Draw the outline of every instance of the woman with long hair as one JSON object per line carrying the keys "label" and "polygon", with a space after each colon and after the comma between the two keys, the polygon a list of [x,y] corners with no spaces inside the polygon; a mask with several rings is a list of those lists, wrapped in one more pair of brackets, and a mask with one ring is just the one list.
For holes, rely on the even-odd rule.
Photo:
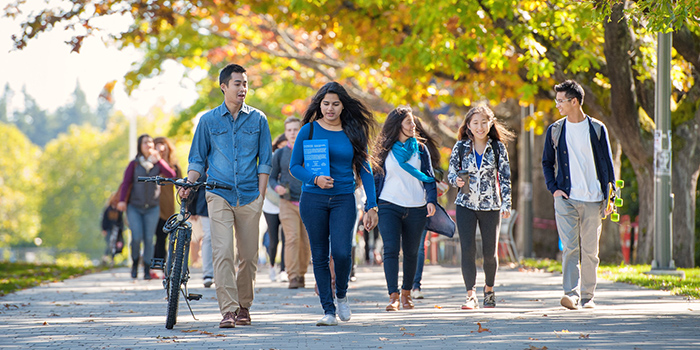
{"label": "woman with long hair", "polygon": [[[300,215],[309,235],[314,272],[324,315],[315,325],[320,326],[337,325],[336,310],[331,283],[329,256],[333,255],[338,316],[343,322],[351,319],[351,313],[347,296],[348,283],[352,264],[351,253],[354,221],[356,216],[355,197],[356,177],[360,179],[367,195],[363,220],[364,226],[370,229],[376,226],[378,218],[374,185],[368,151],[368,141],[375,122],[372,114],[362,102],[350,96],[344,88],[335,81],[324,85],[315,95],[305,114],[294,146],[290,163],[290,173],[303,183],[300,205]],[[305,158],[304,145],[307,140],[317,141],[326,140],[328,146],[326,152],[329,162],[329,174],[314,173],[305,167]]]}
{"label": "woman with long hair", "polygon": [[[383,265],[390,299],[385,311],[397,311],[401,308],[406,309],[414,309],[411,294],[411,289],[416,270],[417,257],[421,234],[424,229],[427,218],[435,214],[437,200],[436,181],[434,177],[430,154],[426,146],[417,140],[415,133],[416,125],[410,108],[400,106],[389,113],[374,147],[375,160],[373,167],[379,210],[379,230],[384,243]],[[398,284],[399,264],[399,253],[403,248],[403,283],[399,294]]]}
{"label": "woman with long hair", "polygon": [[119,211],[126,211],[129,227],[131,231],[131,243],[132,267],[131,274],[132,278],[137,278],[137,272],[141,254],[141,245],[143,244],[143,255],[144,279],[148,280],[152,278],[150,274],[150,263],[153,256],[153,237],[158,222],[161,188],[156,183],[137,182],[138,176],[154,176],[159,175],[170,178],[175,177],[176,173],[160,155],[155,148],[154,140],[147,134],[142,134],[137,141],[137,155],[129,164],[125,171],[117,207]]}
{"label": "woman with long hair", "polygon": [[449,163],[448,182],[460,189],[455,202],[457,225],[460,238],[462,274],[467,292],[467,298],[461,309],[469,310],[479,308],[475,291],[476,277],[476,267],[475,260],[476,252],[475,241],[476,225],[478,224],[481,232],[483,252],[483,268],[485,275],[484,297],[483,304],[486,308],[495,307],[496,302],[494,290],[495,276],[498,265],[497,246],[500,228],[501,217],[506,218],[510,217],[511,206],[511,178],[508,154],[504,143],[512,140],[513,134],[497,121],[493,112],[486,106],[476,106],[468,112],[458,132],[458,140],[453,148]]}
{"label": "woman with long hair", "polygon": [[[167,234],[163,231],[163,227],[169,217],[175,213],[175,194],[174,185],[170,184],[161,185],[161,193],[159,199],[160,213],[158,222],[155,233],[156,239],[153,257],[156,258],[165,259],[166,255],[166,246]],[[158,137],[154,139],[155,148],[159,152],[160,156],[175,172],[175,177],[179,178],[182,176],[175,152],[175,147],[171,140],[166,137]],[[151,272],[154,277],[158,277]]]}
{"label": "woman with long hair", "polygon": [[[279,194],[270,187],[266,191],[262,209],[265,220],[268,228],[267,233],[269,242],[267,250],[270,266],[270,280],[273,282],[287,282],[288,278],[285,269],[285,243],[284,234],[280,229],[281,225],[280,216],[279,200],[280,198]],[[272,150],[273,154],[279,149],[287,146],[287,139],[284,133],[273,140],[272,145]],[[275,267],[278,247],[280,242],[282,243],[280,269],[278,276]]]}

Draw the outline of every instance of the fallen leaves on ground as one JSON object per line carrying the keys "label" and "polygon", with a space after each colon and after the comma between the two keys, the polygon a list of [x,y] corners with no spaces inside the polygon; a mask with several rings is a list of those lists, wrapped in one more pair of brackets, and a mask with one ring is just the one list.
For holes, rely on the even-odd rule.
{"label": "fallen leaves on ground", "polygon": [[570,333],[570,331],[565,329],[561,331],[558,331],[560,332],[554,331],[554,332],[557,338],[560,338],[560,334],[565,333]]}
{"label": "fallen leaves on ground", "polygon": [[408,335],[409,336],[415,336],[415,333],[410,333],[404,332],[403,335],[404,336]]}
{"label": "fallen leaves on ground", "polygon": [[382,341],[387,341],[390,339],[383,337],[379,337],[379,340]]}
{"label": "fallen leaves on ground", "polygon": [[[476,332],[480,333],[485,332],[492,332],[487,328],[482,327],[481,323],[477,321],[478,329]],[[471,331],[471,333],[474,333],[476,331]]]}
{"label": "fallen leaves on ground", "polygon": [[434,305],[434,308],[438,309],[442,309],[442,306],[436,305]]}
{"label": "fallen leaves on ground", "polygon": [[545,346],[539,347],[533,346],[535,345],[531,345],[527,348],[523,350],[546,350],[549,349]]}
{"label": "fallen leaves on ground", "polygon": [[400,327],[400,329],[398,330],[402,331],[406,331],[406,328],[404,327]]}
{"label": "fallen leaves on ground", "polygon": [[579,336],[579,339],[589,339],[590,334],[583,334],[582,332]]}
{"label": "fallen leaves on ground", "polygon": [[527,338],[530,340],[539,340],[539,339],[531,337]]}

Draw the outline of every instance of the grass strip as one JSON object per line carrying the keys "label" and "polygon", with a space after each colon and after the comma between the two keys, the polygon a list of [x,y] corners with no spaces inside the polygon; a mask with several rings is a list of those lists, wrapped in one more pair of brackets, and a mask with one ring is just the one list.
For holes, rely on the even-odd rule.
{"label": "grass strip", "polygon": [[0,262],[0,297],[16,291],[36,286],[43,283],[60,281],[89,273],[101,271],[106,267],[89,267],[66,265],[44,264],[37,264],[18,262]]}
{"label": "grass strip", "polygon": [[[599,265],[598,276],[611,281],[631,284],[651,289],[668,291],[675,295],[685,296],[691,298],[700,299],[700,268],[679,268],[678,270],[685,272],[685,278],[681,279],[680,277],[668,275],[650,275],[644,273],[651,270],[651,265],[622,265]],[[525,268],[561,273],[561,263],[555,260],[547,259],[524,259],[520,264]]]}

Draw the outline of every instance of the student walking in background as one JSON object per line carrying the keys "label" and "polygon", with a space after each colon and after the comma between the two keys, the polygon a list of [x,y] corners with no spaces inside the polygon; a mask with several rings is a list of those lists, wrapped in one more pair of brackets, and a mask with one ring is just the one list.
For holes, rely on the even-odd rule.
{"label": "student walking in background", "polygon": [[154,183],[138,182],[138,176],[155,176],[159,175],[169,178],[175,177],[176,173],[161,156],[155,148],[154,140],[146,133],[137,138],[138,152],[134,160],[130,162],[125,172],[121,188],[120,200],[116,208],[120,211],[126,211],[131,235],[131,249],[132,261],[131,278],[137,278],[138,267],[141,256],[141,245],[143,245],[143,253],[144,279],[152,279],[150,272],[150,264],[153,257],[153,237],[157,227],[160,210],[160,201],[161,187]]}
{"label": "student walking in background", "polygon": [[472,108],[467,114],[458,132],[458,140],[453,148],[450,159],[448,178],[450,184],[460,189],[456,199],[456,216],[461,248],[461,267],[467,293],[467,298],[461,309],[469,310],[478,308],[478,302],[475,291],[476,277],[476,249],[475,242],[476,226],[478,223],[482,238],[483,266],[485,281],[483,306],[489,308],[497,306],[494,289],[495,277],[498,266],[497,247],[499,236],[501,217],[506,218],[510,217],[511,207],[511,178],[508,154],[504,143],[512,139],[513,134],[498,122],[490,108],[484,106],[478,106]]}
{"label": "student walking in background", "polygon": [[[270,278],[272,282],[288,282],[289,278],[286,271],[285,253],[286,241],[284,232],[280,232],[281,225],[280,212],[280,196],[274,189],[273,180],[273,176],[278,176],[278,174],[274,174],[274,155],[271,173],[262,209],[264,217],[268,228],[267,233],[268,241],[267,250],[270,266]],[[282,148],[286,148],[288,144],[285,134],[281,134],[274,140],[272,145],[273,155],[278,150]],[[278,247],[280,242],[282,243],[281,252],[281,258],[279,276],[275,268]]]}
{"label": "student walking in background", "polygon": [[102,234],[105,239],[107,247],[106,246],[104,261],[114,265],[114,256],[122,252],[123,248],[123,232],[124,226],[123,217],[123,213],[117,210],[117,208],[119,193],[115,192],[110,197],[103,213],[101,226],[102,230]]}
{"label": "student walking in background", "polygon": [[[371,168],[369,164],[368,145],[370,134],[375,122],[369,109],[360,101],[350,96],[342,86],[336,82],[331,82],[324,85],[313,98],[303,118],[303,125],[296,139],[290,162],[290,170],[293,176],[303,182],[302,193],[300,199],[300,215],[309,235],[314,272],[324,315],[315,325],[320,326],[328,326],[337,325],[336,311],[331,284],[329,257],[333,255],[336,278],[336,293],[338,315],[343,322],[351,319],[351,312],[347,296],[348,283],[351,268],[352,230],[356,216],[355,198],[356,174],[361,181],[367,195],[363,224],[369,229],[376,226],[378,218],[374,185]],[[303,143],[306,140],[327,140],[330,165],[330,175],[318,175],[305,168],[305,159]]]}
{"label": "student walking in background", "polygon": [[[220,73],[219,86],[224,96],[224,102],[201,117],[196,129],[189,155],[188,182],[196,182],[206,169],[209,181],[232,186],[231,190],[218,188],[206,191],[206,196],[211,227],[214,269],[217,298],[222,318],[219,328],[233,328],[237,325],[251,325],[250,308],[253,304],[258,255],[260,214],[271,167],[271,138],[267,118],[263,112],[244,103],[248,90],[248,78],[245,68],[236,64],[228,64]],[[179,194],[185,199],[191,191],[182,189]]]}
{"label": "student walking in background", "polygon": [[[154,258],[166,259],[167,234],[163,231],[163,227],[169,217],[175,213],[175,192],[173,184],[164,184],[161,188],[161,193],[159,203],[160,209],[159,220],[155,231],[156,240],[154,248]],[[175,171],[175,178],[182,178],[182,173],[175,155],[175,148],[173,143],[166,137],[158,137],[154,139],[155,147],[162,159],[166,161],[171,168]],[[159,277],[151,270],[152,277],[155,278]]]}
{"label": "student walking in background", "polygon": [[[414,118],[416,136],[423,142],[429,153],[436,183],[437,195],[439,197],[446,192],[449,186],[444,180],[444,172],[440,165],[440,161],[441,155],[438,148],[438,144],[434,137],[425,129],[418,118]],[[411,293],[412,299],[424,299],[424,296],[421,285],[423,270],[425,262],[425,241],[428,230],[424,229],[421,235],[417,258],[416,270]]]}
{"label": "student walking in background", "polygon": [[[195,236],[193,231],[191,246],[199,249],[191,249],[192,254],[201,254],[201,259],[203,279],[203,287],[210,288],[214,283],[213,253],[211,235],[211,225],[208,213],[206,198],[206,189],[201,187],[192,195],[196,195],[195,199],[188,203],[188,210],[191,214],[190,219],[193,223],[193,227],[195,227],[194,223],[198,223],[201,229],[201,241],[197,242],[200,238]],[[198,181],[207,182],[206,173]],[[193,264],[195,259],[192,260]]]}
{"label": "student walking in background", "polygon": [[563,118],[549,126],[546,133],[542,162],[546,185],[554,198],[555,214],[558,234],[563,246],[562,267],[564,295],[560,301],[561,305],[569,309],[588,308],[595,308],[594,298],[597,281],[599,243],[602,227],[601,216],[612,213],[612,207],[604,208],[605,200],[608,196],[608,183],[616,184],[610,144],[606,127],[603,123],[585,114],[582,109],[585,93],[581,85],[571,79],[555,86],[556,95],[555,104]]}
{"label": "student walking in background", "polygon": [[[397,311],[401,308],[413,310],[414,306],[411,295],[411,290],[416,270],[417,257],[420,238],[425,226],[427,218],[435,214],[437,200],[436,181],[434,177],[430,154],[425,145],[416,139],[414,118],[410,109],[406,107],[399,107],[390,112],[376,141],[374,149],[375,161],[373,168],[379,211],[379,229],[384,245],[383,264],[390,302],[385,311]],[[403,281],[399,295],[398,281],[399,269],[399,253],[403,249]]]}
{"label": "student walking in background", "polygon": [[290,116],[284,123],[285,129],[284,134],[288,144],[274,152],[272,162],[272,170],[270,176],[270,186],[280,197],[279,204],[279,218],[282,224],[285,244],[285,253],[283,257],[289,278],[289,289],[305,288],[305,275],[308,269],[311,254],[308,234],[302,222],[299,210],[299,204],[302,183],[290,174],[289,167],[293,149],[297,135],[301,127],[301,120]]}

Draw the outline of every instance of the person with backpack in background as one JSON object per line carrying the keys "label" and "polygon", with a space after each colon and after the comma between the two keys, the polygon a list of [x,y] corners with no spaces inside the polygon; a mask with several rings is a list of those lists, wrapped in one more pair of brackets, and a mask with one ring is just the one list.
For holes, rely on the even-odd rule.
{"label": "person with backpack in background", "polygon": [[582,109],[585,93],[581,85],[571,79],[555,86],[555,105],[563,117],[548,127],[546,134],[542,160],[543,170],[547,189],[553,194],[557,230],[563,247],[562,268],[564,296],[560,300],[561,305],[568,309],[595,308],[594,297],[597,281],[598,256],[603,214],[609,215],[613,208],[603,208],[608,194],[608,183],[616,184],[610,144],[606,127],[603,123],[585,114]]}
{"label": "person with backpack in background", "polygon": [[470,109],[458,131],[458,140],[452,151],[449,164],[448,183],[460,189],[455,201],[456,207],[456,219],[460,240],[462,273],[467,292],[467,298],[461,309],[470,310],[478,308],[478,300],[475,293],[476,275],[476,225],[479,225],[482,239],[483,265],[485,280],[483,306],[490,309],[496,306],[494,287],[498,262],[497,247],[499,236],[501,217],[506,218],[510,217],[511,207],[511,177],[508,154],[504,143],[512,140],[514,134],[498,122],[490,108],[486,106],[477,106]]}

